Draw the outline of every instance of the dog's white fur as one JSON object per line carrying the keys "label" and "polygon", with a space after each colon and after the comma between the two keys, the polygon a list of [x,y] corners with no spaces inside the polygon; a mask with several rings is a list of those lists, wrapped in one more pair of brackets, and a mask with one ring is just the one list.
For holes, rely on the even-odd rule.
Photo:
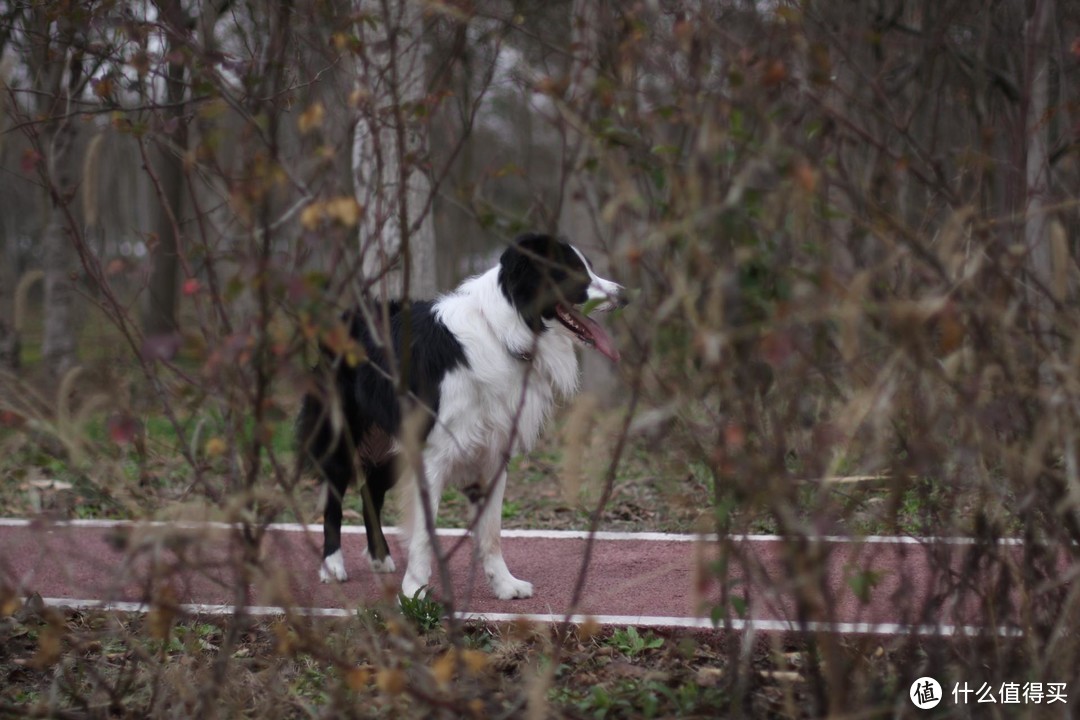
{"label": "dog's white fur", "polygon": [[[433,311],[460,342],[469,364],[452,370],[441,380],[439,414],[422,453],[422,477],[427,483],[433,519],[442,493],[447,486],[465,487],[476,483],[487,496],[475,521],[474,538],[479,561],[495,595],[501,599],[532,597],[533,584],[512,576],[503,558],[500,539],[503,496],[506,483],[506,462],[511,454],[529,451],[534,446],[556,402],[575,394],[579,380],[574,337],[560,322],[550,322],[546,332],[534,335],[501,291],[497,267],[469,280],[437,301]],[[415,470],[407,474],[404,492],[407,562],[401,591],[409,598],[430,581],[432,550]],[[596,276],[590,268],[589,299],[605,301],[597,310],[603,311],[617,296],[621,286]]]}

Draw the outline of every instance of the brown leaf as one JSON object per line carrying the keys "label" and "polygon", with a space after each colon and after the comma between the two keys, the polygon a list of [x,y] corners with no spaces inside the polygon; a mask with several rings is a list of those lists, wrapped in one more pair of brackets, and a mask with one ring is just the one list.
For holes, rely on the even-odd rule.
{"label": "brown leaf", "polygon": [[432,662],[431,669],[432,674],[438,684],[442,687],[448,686],[454,675],[457,667],[457,659],[455,651],[451,650],[442,654]]}
{"label": "brown leaf", "polygon": [[404,671],[396,668],[390,668],[379,670],[376,675],[376,686],[382,692],[389,695],[400,695],[404,690],[407,683],[407,679]]}
{"label": "brown leaf", "polygon": [[125,445],[131,443],[134,439],[139,430],[139,422],[133,417],[127,413],[111,415],[106,422],[107,430],[110,440],[117,445]]}
{"label": "brown leaf", "polygon": [[313,230],[317,228],[323,217],[324,209],[323,203],[319,202],[313,202],[304,208],[300,215],[300,222],[303,227],[308,230]]}
{"label": "brown leaf", "polygon": [[767,87],[776,86],[788,78],[787,68],[781,60],[777,59],[772,59],[767,65],[762,78],[762,84]]}
{"label": "brown leaf", "polygon": [[965,335],[965,327],[958,317],[954,307],[950,304],[942,314],[938,321],[939,333],[939,355],[947,356],[960,349]]}
{"label": "brown leaf", "polygon": [[44,159],[42,155],[36,151],[28,148],[23,152],[20,164],[20,167],[23,173],[28,174],[33,173],[39,163]]}
{"label": "brown leaf", "polygon": [[371,667],[367,665],[363,665],[350,669],[345,676],[345,680],[347,687],[354,691],[360,691],[367,687],[371,677]]}
{"label": "brown leaf", "polygon": [[9,617],[15,614],[19,610],[22,605],[21,599],[12,591],[5,590],[0,596],[0,617]]}
{"label": "brown leaf", "polygon": [[329,200],[325,204],[325,212],[328,217],[347,228],[355,227],[359,222],[362,215],[362,208],[355,198],[348,196],[340,196]]}
{"label": "brown leaf", "polygon": [[794,165],[793,172],[793,176],[797,184],[808,193],[812,193],[815,190],[818,183],[818,174],[810,164],[804,160],[800,160]]}
{"label": "brown leaf", "polygon": [[220,457],[225,453],[227,446],[225,440],[219,437],[212,437],[207,440],[204,450],[207,456],[212,457]]}
{"label": "brown leaf", "polygon": [[147,628],[151,637],[158,640],[166,640],[169,636],[177,614],[176,591],[169,585],[164,585],[158,590],[153,599],[150,610],[147,615]]}
{"label": "brown leaf", "polygon": [[489,658],[487,654],[479,650],[471,649],[465,649],[460,652],[460,656],[465,666],[470,673],[475,674],[481,673],[487,666]]}
{"label": "brown leaf", "polygon": [[62,641],[64,634],[64,629],[61,623],[50,623],[39,633],[37,650],[30,663],[32,667],[41,670],[51,667],[59,660],[62,650]]}
{"label": "brown leaf", "polygon": [[302,134],[306,134],[315,129],[321,127],[325,119],[326,111],[321,102],[315,102],[304,111],[300,116],[298,120],[298,129]]}

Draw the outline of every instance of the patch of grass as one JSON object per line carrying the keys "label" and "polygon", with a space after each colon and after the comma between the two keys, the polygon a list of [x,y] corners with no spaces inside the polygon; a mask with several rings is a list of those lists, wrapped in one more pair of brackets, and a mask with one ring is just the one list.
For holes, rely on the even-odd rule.
{"label": "patch of grass", "polygon": [[437,527],[464,527],[467,521],[468,513],[468,501],[465,495],[456,488],[450,487],[445,490],[441,499],[437,519]]}
{"label": "patch of grass", "polygon": [[299,672],[297,672],[290,688],[292,694],[316,706],[324,706],[329,703],[331,696],[327,688],[333,683],[332,669],[324,667],[312,660],[306,660]]}
{"label": "patch of grass", "polygon": [[421,587],[410,598],[404,594],[399,594],[399,602],[402,615],[422,633],[427,633],[439,627],[446,612],[445,606],[435,598],[430,588]]}
{"label": "patch of grass", "polygon": [[911,486],[903,491],[899,520],[904,531],[913,534],[927,534],[929,528],[933,528],[933,517],[935,509],[940,507],[944,497],[940,484],[932,479],[920,479]]}
{"label": "patch of grass", "polygon": [[627,626],[626,628],[614,631],[609,641],[610,645],[626,656],[632,658],[649,650],[658,649],[663,646],[664,640],[655,636],[650,631],[643,637],[634,626]]}
{"label": "patch of grass", "polygon": [[385,613],[379,606],[362,606],[356,610],[356,616],[364,628],[368,629],[373,632],[381,633],[387,628],[387,622]]}
{"label": "patch of grass", "polygon": [[717,688],[702,687],[690,681],[673,687],[658,680],[622,679],[609,684],[596,684],[582,691],[564,686],[553,688],[548,699],[553,703],[593,718],[646,718],[688,716],[702,713],[711,716],[727,704],[725,694]]}
{"label": "patch of grass", "polygon": [[505,500],[502,507],[502,518],[505,520],[511,520],[522,514],[523,506],[521,502],[513,500]]}

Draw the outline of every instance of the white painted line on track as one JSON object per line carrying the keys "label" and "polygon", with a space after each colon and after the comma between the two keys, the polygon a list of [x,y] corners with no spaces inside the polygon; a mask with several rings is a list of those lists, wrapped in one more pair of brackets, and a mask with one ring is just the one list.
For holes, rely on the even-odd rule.
{"label": "white painted line on track", "polygon": [[[804,541],[830,543],[925,545],[975,545],[982,542],[976,538],[951,536],[886,536],[878,535],[856,536],[831,535],[788,536],[765,534],[736,534],[725,536],[726,540],[737,542],[764,542]],[[38,525],[45,529],[54,527],[94,528],[147,527],[169,527],[194,530],[204,529],[221,530],[240,529],[241,524],[213,521],[160,521],[81,519],[56,521],[19,518],[0,518],[0,527],[24,527]],[[714,542],[719,538],[716,534],[689,534],[654,532],[597,531],[593,537],[602,541]],[[559,530],[502,529],[502,538],[587,539],[590,535],[589,531]],[[274,523],[267,526],[268,530],[284,532],[319,532],[322,523]],[[439,528],[436,534],[447,537],[462,537],[468,533],[464,528]],[[1020,538],[1006,537],[995,540],[998,545],[1021,546],[1025,542]],[[363,525],[346,525],[341,528],[342,534],[365,534]],[[383,531],[389,535],[401,535],[400,527],[388,526]]]}
{"label": "white painted line on track", "polygon": [[[591,615],[574,614],[569,619],[571,623],[580,624],[590,620],[601,625],[625,626],[629,625],[651,627],[677,627],[701,629],[726,629],[738,631],[787,632],[827,632],[841,634],[959,636],[975,636],[988,634],[987,629],[979,626],[963,625],[911,625],[891,623],[809,622],[804,625],[791,621],[758,619],[721,621],[718,627],[708,618],[653,616]],[[492,622],[509,622],[522,619],[540,623],[560,623],[567,619],[565,615],[543,614],[467,613],[456,613],[464,619]],[[999,626],[988,633],[1000,636],[1021,636],[1022,632],[1015,628]]]}
{"label": "white painted line on track", "polygon": [[[594,622],[602,626],[670,627],[692,629],[798,633],[803,632],[869,635],[949,637],[971,637],[993,635],[1000,637],[1023,637],[1023,632],[1017,628],[1002,626],[990,629],[971,625],[914,625],[891,623],[809,622],[803,625],[791,621],[755,619],[734,619],[715,625],[708,618],[634,615],[597,615],[575,614],[569,616],[554,614],[456,612],[455,616],[464,621],[503,623],[525,621],[543,624]],[[131,613],[146,613],[150,607],[144,603],[119,601],[105,602],[87,599],[43,598],[43,603],[49,607],[86,611],[101,611]],[[287,608],[276,606],[248,606],[243,609],[243,614],[253,616],[279,616],[293,614],[311,617],[351,617],[356,611],[344,608]],[[214,604],[181,604],[177,608],[186,614],[197,615],[226,616],[238,614],[237,606]]]}

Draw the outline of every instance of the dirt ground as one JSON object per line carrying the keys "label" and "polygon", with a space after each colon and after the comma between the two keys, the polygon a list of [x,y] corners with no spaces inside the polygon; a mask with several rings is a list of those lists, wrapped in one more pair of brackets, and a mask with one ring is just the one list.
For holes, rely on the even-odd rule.
{"label": "dirt ground", "polygon": [[[43,607],[34,599],[15,608],[9,598],[0,627],[0,717],[192,717],[211,706],[219,717],[524,717],[618,718],[751,716],[797,718],[821,716],[830,702],[865,707],[869,718],[886,710],[895,698],[899,671],[911,657],[912,647],[906,640],[838,639],[829,656],[846,667],[860,667],[861,684],[843,689],[850,697],[830,700],[809,690],[827,684],[822,648],[806,638],[760,637],[747,646],[734,634],[583,626],[566,631],[527,624],[451,626],[445,621],[424,625],[391,607],[371,608],[353,618],[332,620],[234,618],[63,612]],[[207,683],[212,673],[219,673],[220,683]]]}

